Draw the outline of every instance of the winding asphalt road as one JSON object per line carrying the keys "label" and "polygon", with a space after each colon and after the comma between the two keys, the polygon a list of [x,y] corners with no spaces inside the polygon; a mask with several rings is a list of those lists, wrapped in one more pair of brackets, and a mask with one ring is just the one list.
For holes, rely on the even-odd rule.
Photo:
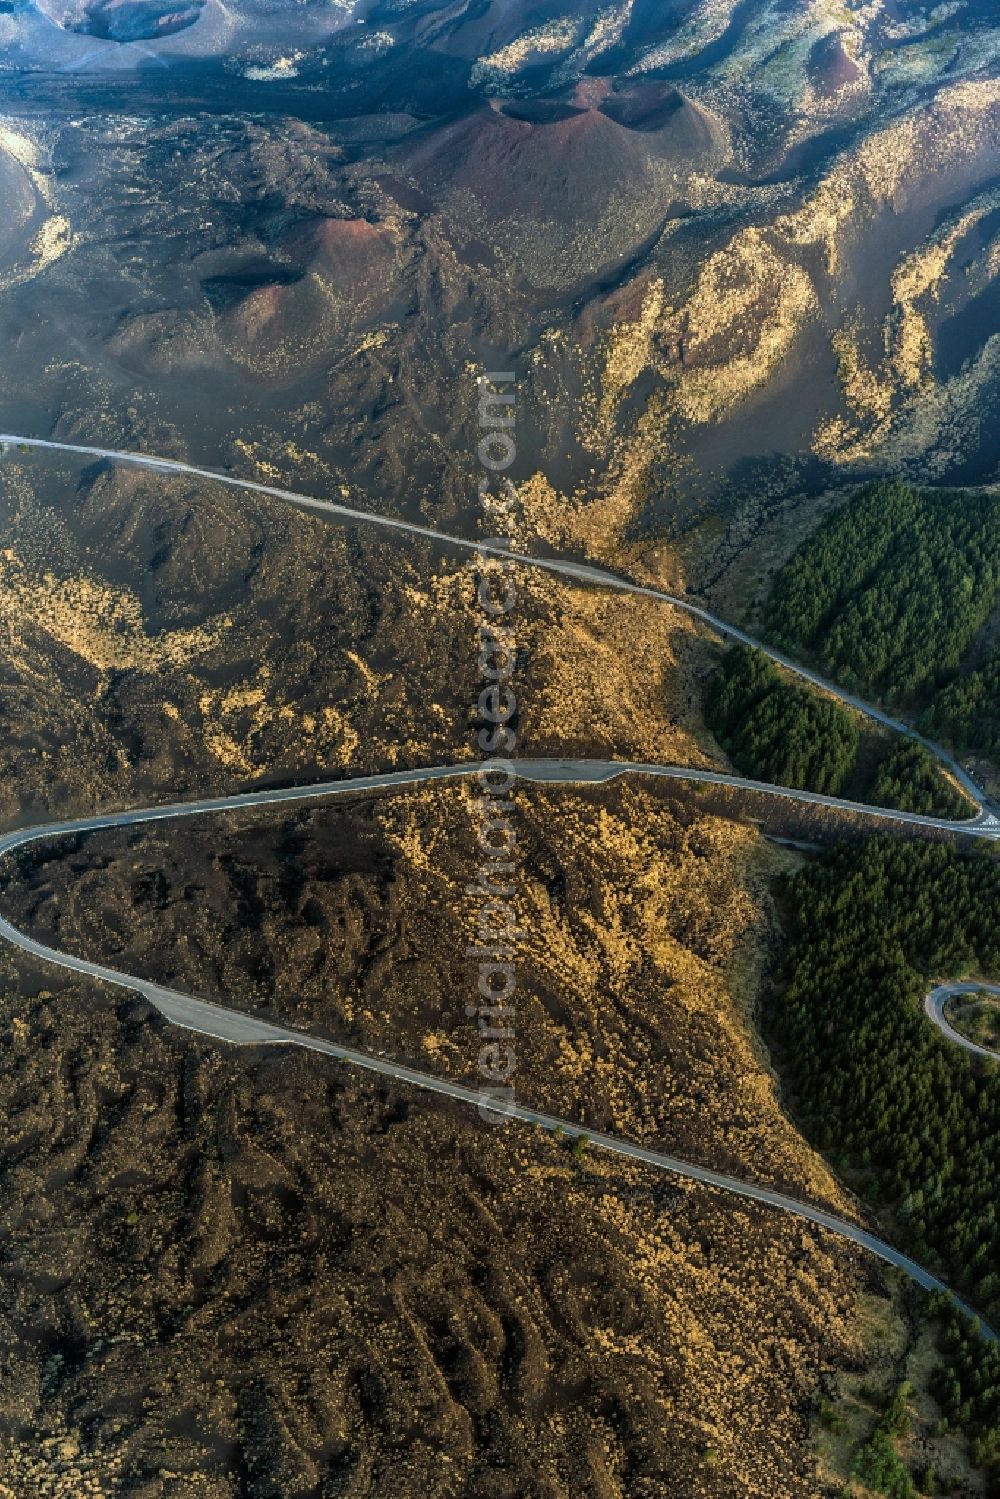
{"label": "winding asphalt road", "polygon": [[726,640],[737,641],[765,653],[772,661],[876,722],[920,743],[935,755],[982,811],[983,794],[958,762],[941,747],[920,734],[910,726],[852,694],[685,597],[631,581],[611,572],[566,559],[534,556],[487,541],[474,540],[395,518],[173,459],[94,446],[0,433],[0,451],[10,447],[53,451],[175,475],[192,477],[254,492],[349,522],[379,527],[425,539],[439,545],[513,562],[587,583],[666,603],[701,621]]}
{"label": "winding asphalt road", "polygon": [[963,981],[943,984],[934,988],[925,999],[925,1013],[949,1041],[976,1055],[995,1059],[1000,1057],[1000,1052],[977,1044],[959,1032],[950,1022],[945,1011],[947,1000],[954,996],[986,992],[1000,997],[1000,985],[981,981]]}
{"label": "winding asphalt road", "polygon": [[[644,763],[558,759],[518,761],[518,776],[536,783],[600,783],[624,774],[650,775],[706,784],[726,785],[884,820],[993,838],[1000,836],[1000,821],[984,803],[980,791],[954,759],[906,725],[839,688],[691,601],[573,561],[537,557],[250,480],[168,459],[84,445],[0,433],[0,445],[52,450],[222,483],[363,524],[380,526],[478,554],[483,554],[667,603],[702,621],[720,635],[760,649],[780,665],[876,721],[925,744],[945,764],[979,808],[976,816],[958,822],[874,807],[704,770]],[[192,996],[46,946],[0,916],[0,935],[32,957],[110,985],[142,994],[168,1021],[180,1027],[236,1045],[295,1045],[520,1122],[586,1139],[595,1147],[794,1215],[862,1247],[905,1273],[924,1289],[950,1292],[945,1284],[914,1261],[854,1223],[786,1195],[647,1148],[514,1103],[493,1103],[476,1089]],[[133,826],[174,818],[383,790],[388,788],[476,775],[479,765],[441,766],[104,814],[21,829],[0,837],[0,857],[41,841],[108,828]],[[977,1314],[955,1297],[968,1316]],[[997,1335],[984,1324],[984,1331],[994,1341]]]}
{"label": "winding asphalt road", "polygon": [[[173,1025],[238,1046],[297,1046],[489,1112],[586,1141],[603,1150],[800,1217],[869,1251],[907,1275],[926,1291],[949,1291],[940,1278],[859,1225],[784,1194],[608,1134],[590,1132],[578,1124],[513,1102],[495,1103],[478,1090],[402,1064],[232,1009],[44,945],[0,915],[0,936],[38,960],[142,995]],[[461,766],[436,766],[270,790],[102,814],[13,831],[0,838],[0,857],[37,843],[112,827],[130,827],[177,818],[349,796],[428,782],[468,778],[478,772],[477,762]],[[627,772],[775,790],[713,772],[617,761],[527,760],[519,764],[519,776],[527,781],[572,784],[606,781]],[[967,1315],[977,1316],[971,1307],[957,1301]],[[903,816],[860,808],[872,815]],[[993,1340],[996,1334],[984,1325],[984,1333]],[[811,793],[789,793],[809,799]]]}
{"label": "winding asphalt road", "polygon": [[[480,1090],[233,1009],[228,1008],[42,944],[0,914],[0,936],[32,957],[94,980],[143,995],[171,1024],[227,1043],[244,1046],[293,1045],[348,1063],[386,1078],[444,1096],[480,1110],[582,1140],[605,1151],[796,1216],[857,1245],[900,1270],[925,1290],[952,1294],[945,1283],[904,1254],[855,1223],[783,1193],[648,1148],[616,1136],[590,1131],[574,1121],[562,1119],[514,1102],[496,1102]],[[313,801],[423,783],[472,777],[480,767],[475,763],[352,778],[308,787],[293,787],[100,815],[10,832],[0,839],[0,857],[39,842],[104,829],[308,800]],[[575,761],[525,761],[518,767],[521,779],[567,784],[604,781],[629,772],[702,780],[709,774],[639,764]],[[970,1318],[978,1314],[956,1297],[955,1301]],[[995,1332],[981,1322],[985,1335],[995,1341]]]}

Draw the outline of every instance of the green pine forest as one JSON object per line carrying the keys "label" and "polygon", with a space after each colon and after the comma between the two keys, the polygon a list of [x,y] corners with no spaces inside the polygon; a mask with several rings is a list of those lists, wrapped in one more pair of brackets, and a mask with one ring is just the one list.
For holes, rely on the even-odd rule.
{"label": "green pine forest", "polygon": [[[1000,1063],[969,1056],[945,1040],[923,1013],[923,998],[936,979],[1000,975],[1000,864],[993,849],[966,850],[879,835],[858,846],[840,845],[779,881],[779,901],[790,941],[764,1017],[768,1035],[798,1123],[880,1217],[885,1235],[943,1279],[1000,1328]],[[764,620],[769,639],[847,688],[912,713],[921,731],[963,755],[975,751],[1000,762],[1000,644],[986,650],[1000,593],[1000,496],[981,492],[924,492],[891,480],[867,485],[827,520],[776,575]],[[963,816],[969,807],[923,746],[900,736],[874,750],[869,730],[841,705],[789,680],[766,657],[741,647],[729,651],[708,690],[706,720],[741,771],[752,777],[935,815]],[[990,1499],[1000,1499],[1000,1351],[944,1297],[931,1297],[926,1314],[937,1322],[940,1362],[930,1382],[946,1427],[963,1432]],[[932,1471],[910,1473],[899,1458],[898,1439],[907,1423],[905,1386],[855,1456],[855,1477],[873,1491],[904,1498],[942,1491]]]}
{"label": "green pine forest", "polygon": [[[1000,579],[1000,494],[951,490],[919,491],[900,481],[880,481],[864,487],[820,526],[775,577],[764,623],[770,637],[788,651],[815,660],[824,672],[845,686],[899,705],[926,705],[934,694],[952,684],[961,662],[996,605]],[[996,738],[995,693],[1000,662],[996,655],[972,688],[957,683],[935,723],[957,744],[964,724],[966,746],[989,751],[983,736]]]}
{"label": "green pine forest", "polygon": [[923,715],[921,726],[928,736],[949,742],[960,753],[976,751],[995,760],[1000,760],[1000,648],[994,648],[978,669],[956,677],[944,687]]}
{"label": "green pine forest", "polygon": [[835,796],[846,795],[878,805],[945,817],[968,816],[970,806],[941,774],[931,754],[916,742],[896,738],[880,746],[874,769],[862,774],[858,764],[861,736],[857,715],[831,698],[786,679],[764,653],[742,645],[731,648],[710,685],[706,705],[706,720],[740,772],[754,779]]}
{"label": "green pine forest", "polygon": [[961,1430],[970,1439],[974,1463],[989,1473],[988,1495],[993,1499],[1000,1499],[1000,1343],[988,1341],[980,1329],[958,1312],[948,1297],[933,1295],[927,1299],[926,1315],[940,1323],[938,1345],[943,1356],[934,1373],[931,1389],[941,1407],[944,1419],[951,1427]]}
{"label": "green pine forest", "polygon": [[972,1059],[942,1038],[923,1013],[922,1001],[932,979],[975,972],[985,977],[1000,972],[1000,864],[989,851],[965,857],[946,844],[899,841],[881,834],[860,847],[840,846],[782,882],[781,897],[790,939],[787,960],[767,1015],[768,1028],[800,1122],[811,1140],[853,1178],[870,1204],[892,1211],[895,1241],[971,1300],[991,1321],[1000,1322],[1000,1072],[992,1061]]}
{"label": "green pine forest", "polygon": [[866,799],[875,804],[930,815],[960,818],[970,814],[970,805],[956,788],[942,776],[935,760],[928,750],[915,741],[899,738],[878,765]]}

